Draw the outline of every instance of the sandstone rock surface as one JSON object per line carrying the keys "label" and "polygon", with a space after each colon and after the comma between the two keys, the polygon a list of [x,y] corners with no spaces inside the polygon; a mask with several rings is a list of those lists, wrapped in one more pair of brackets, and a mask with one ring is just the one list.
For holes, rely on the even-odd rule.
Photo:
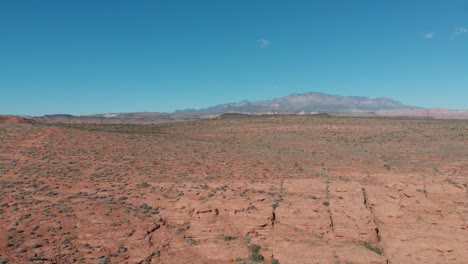
{"label": "sandstone rock surface", "polygon": [[216,120],[152,125],[0,124],[0,263],[246,263],[250,262],[283,263],[465,263],[468,258],[468,124],[462,121],[359,118],[334,118],[299,116]]}

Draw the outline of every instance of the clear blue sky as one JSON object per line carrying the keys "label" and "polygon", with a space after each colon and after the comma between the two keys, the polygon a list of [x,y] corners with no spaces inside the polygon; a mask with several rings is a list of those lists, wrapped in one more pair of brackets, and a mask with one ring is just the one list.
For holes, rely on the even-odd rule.
{"label": "clear blue sky", "polygon": [[204,0],[100,1],[6,0],[0,2],[0,114],[38,115],[56,113],[82,114],[112,112],[155,111],[172,111],[178,109],[207,107],[221,103],[249,100],[270,99],[296,93],[313,91],[334,94],[376,97],[385,96],[416,106],[468,109],[468,0],[376,0],[362,1],[340,0],[306,1]]}

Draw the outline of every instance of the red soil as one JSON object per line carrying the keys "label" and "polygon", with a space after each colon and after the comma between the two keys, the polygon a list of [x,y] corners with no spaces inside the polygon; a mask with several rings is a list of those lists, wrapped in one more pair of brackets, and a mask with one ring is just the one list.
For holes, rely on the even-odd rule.
{"label": "red soil", "polygon": [[0,259],[14,263],[242,263],[264,258],[264,262],[295,263],[465,263],[468,258],[468,176],[468,123],[463,121],[304,117],[281,117],[219,120],[153,125],[59,125],[0,124],[0,242]]}

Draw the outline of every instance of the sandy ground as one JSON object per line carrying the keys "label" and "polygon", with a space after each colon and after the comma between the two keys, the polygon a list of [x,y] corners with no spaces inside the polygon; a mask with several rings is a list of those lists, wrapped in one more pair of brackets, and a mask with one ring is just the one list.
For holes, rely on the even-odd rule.
{"label": "sandy ground", "polygon": [[218,120],[152,125],[64,125],[2,124],[0,130],[0,263],[313,263],[466,263],[468,256],[468,121],[342,118],[285,116],[281,117]]}

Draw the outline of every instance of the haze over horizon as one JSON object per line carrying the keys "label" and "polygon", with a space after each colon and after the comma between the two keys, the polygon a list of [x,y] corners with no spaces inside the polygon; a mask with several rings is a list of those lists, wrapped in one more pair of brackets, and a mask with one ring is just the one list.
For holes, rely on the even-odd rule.
{"label": "haze over horizon", "polygon": [[199,109],[230,102],[267,100],[295,93],[317,92],[345,96],[387,97],[409,105],[432,108],[468,109],[468,2],[460,0],[444,1],[343,1],[166,1],[26,1],[5,2],[0,4],[0,114],[35,115],[63,113],[75,115],[116,112],[168,112],[190,108]]}

